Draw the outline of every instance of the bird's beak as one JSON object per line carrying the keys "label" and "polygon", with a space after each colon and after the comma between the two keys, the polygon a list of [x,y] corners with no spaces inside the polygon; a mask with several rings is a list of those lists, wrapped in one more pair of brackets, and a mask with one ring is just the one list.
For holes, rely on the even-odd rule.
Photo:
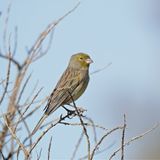
{"label": "bird's beak", "polygon": [[93,63],[93,60],[89,58],[84,61],[88,64],[89,64]]}

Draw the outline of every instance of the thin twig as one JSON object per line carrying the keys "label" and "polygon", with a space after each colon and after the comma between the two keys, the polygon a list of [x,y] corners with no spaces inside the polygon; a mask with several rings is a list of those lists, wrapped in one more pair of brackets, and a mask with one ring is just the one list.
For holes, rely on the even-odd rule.
{"label": "thin twig", "polygon": [[[127,147],[125,146],[130,145],[130,143],[135,141],[141,138],[142,138],[154,130],[158,128],[160,124],[157,124],[152,127],[152,128],[145,132],[137,136],[132,138],[126,142],[125,142],[123,147]],[[109,160],[111,160],[118,152],[122,150],[122,147],[119,148],[110,156]]]}
{"label": "thin twig", "polygon": [[13,138],[14,139],[15,139],[17,143],[23,151],[26,158],[29,157],[29,153],[25,148],[25,146],[21,143],[19,139],[16,135],[8,124],[8,120],[7,117],[8,116],[4,117],[4,121],[6,125],[8,128],[8,129],[10,132]]}
{"label": "thin twig", "polygon": [[1,155],[3,160],[6,160],[6,158],[5,158],[3,153],[0,149],[0,153]]}
{"label": "thin twig", "polygon": [[41,147],[39,154],[37,152],[37,160],[40,160],[42,152],[42,148]]}
{"label": "thin twig", "polygon": [[[23,117],[23,116],[20,110],[18,108],[17,110],[20,116],[25,127],[27,132],[28,132],[28,137],[31,133],[31,132],[27,123]],[[29,138],[30,142],[29,140],[29,145],[31,148],[32,142],[32,137]],[[17,126],[15,126],[14,131],[15,133],[17,129]]]}
{"label": "thin twig", "polygon": [[29,94],[29,95],[26,99],[24,104],[30,103],[31,100],[30,100],[33,96],[38,86],[39,81],[36,81],[36,82],[33,88]]}
{"label": "thin twig", "polygon": [[[84,122],[84,125],[88,127],[91,127],[99,129],[106,131],[108,130],[108,129],[100,125],[93,123],[95,124],[89,123]],[[81,123],[77,123],[65,122],[61,122],[61,124],[73,126],[81,126]],[[51,121],[41,126],[40,129],[42,129],[46,126],[47,126],[51,123],[53,122]],[[84,118],[86,118],[85,116]]]}
{"label": "thin twig", "polygon": [[[2,102],[5,96],[5,95],[7,92],[8,87],[9,83],[10,74],[11,66],[11,58],[9,58],[7,72],[7,78],[6,79],[4,91],[0,100],[0,106]],[[8,56],[11,57],[11,54]]]}
{"label": "thin twig", "polygon": [[[53,39],[54,31],[55,27],[51,32],[49,39],[48,45],[47,46],[45,50],[42,49],[42,46],[39,50],[40,54],[39,55],[36,59],[37,60],[41,58],[45,55],[46,55],[46,54],[49,50],[51,47]],[[34,63],[34,60],[33,61]]]}
{"label": "thin twig", "polygon": [[8,49],[7,44],[7,40],[8,26],[10,14],[12,4],[12,0],[10,0],[8,5],[6,14],[4,27],[3,36],[3,42],[4,52],[7,52],[7,47]]}
{"label": "thin twig", "polygon": [[71,93],[68,91],[68,92],[70,96],[74,107],[76,111],[78,116],[83,129],[83,131],[87,141],[88,153],[88,160],[90,160],[90,140],[89,136],[87,132],[87,130],[85,126],[83,121],[82,116],[79,112],[77,107],[75,103]]}
{"label": "thin twig", "polygon": [[17,69],[20,71],[22,67],[19,62],[12,57],[12,58],[7,55],[4,55],[0,53],[0,57],[4,59],[9,60],[10,59],[12,63],[16,65]]}
{"label": "thin twig", "polygon": [[96,127],[93,120],[90,118],[85,116],[84,119],[87,119],[92,125],[94,138],[94,143],[97,144],[97,136]]}
{"label": "thin twig", "polygon": [[74,159],[79,148],[83,138],[84,134],[84,132],[82,132],[77,142],[73,153],[71,157],[71,160],[75,160]]}
{"label": "thin twig", "polygon": [[112,63],[113,62],[108,63],[107,65],[102,68],[96,70],[90,73],[90,75],[92,75],[102,71],[108,68]]}
{"label": "thin twig", "polygon": [[[28,118],[36,112],[47,100],[49,98],[44,98],[39,105],[38,105],[25,116],[23,118],[23,119],[27,119]],[[21,118],[20,121],[22,120]],[[24,112],[26,112],[25,110]],[[24,113],[22,114],[24,115]]]}
{"label": "thin twig", "polygon": [[[32,62],[33,61],[34,61],[40,58],[38,57],[42,55],[38,55],[38,52],[41,47],[41,45],[44,40],[48,34],[52,31],[53,31],[54,28],[64,19],[73,12],[77,9],[80,4],[80,2],[79,2],[74,6],[76,7],[74,7],[61,17],[56,21],[53,22],[48,25],[47,27],[40,35],[37,39],[35,43],[31,49],[30,48],[29,55],[31,55]],[[24,62],[24,66],[25,64],[27,62]]]}
{"label": "thin twig", "polygon": [[59,124],[67,118],[70,118],[71,116],[74,117],[78,115],[73,112],[70,113],[69,113],[63,116],[61,114],[60,118],[56,119],[54,124],[50,124],[50,126],[44,131],[42,133],[37,139],[34,144],[33,144],[31,149],[29,151],[30,155],[33,150],[44,136],[50,129],[54,127],[58,124]]}
{"label": "thin twig", "polygon": [[116,127],[112,129],[102,136],[100,140],[98,141],[93,150],[91,154],[91,156],[90,160],[92,160],[94,157],[94,155],[96,151],[99,146],[103,141],[106,137],[107,137],[112,133],[117,130],[122,129],[124,128],[121,126],[117,126],[119,127]]}
{"label": "thin twig", "polygon": [[14,30],[15,31],[14,34],[14,44],[13,53],[13,57],[16,53],[17,47],[18,41],[17,43],[18,39],[18,27],[16,26]]}
{"label": "thin twig", "polygon": [[16,129],[19,123],[20,122],[22,121],[20,120],[25,119],[23,117],[24,115],[33,103],[34,101],[38,96],[42,90],[44,88],[40,88],[40,89],[33,98],[29,105],[26,107],[24,111],[19,118],[16,125],[15,129]]}
{"label": "thin twig", "polygon": [[[94,156],[98,155],[105,152],[106,151],[112,147],[115,143],[116,142],[113,142],[105,148],[101,150],[97,150]],[[82,157],[77,160],[83,160],[87,159],[88,155],[86,155]]]}
{"label": "thin twig", "polygon": [[121,147],[122,148],[121,153],[121,160],[124,160],[124,148],[125,136],[125,132],[127,124],[126,123],[126,115],[124,113],[124,123],[122,133]]}
{"label": "thin twig", "polygon": [[48,149],[48,160],[50,160],[50,156],[51,148],[52,140],[52,136],[51,136]]}
{"label": "thin twig", "polygon": [[31,73],[27,78],[20,92],[17,102],[18,105],[20,101],[26,87],[31,77]]}
{"label": "thin twig", "polygon": [[6,79],[2,79],[0,82],[0,86],[1,85],[5,82],[6,82],[7,77]]}

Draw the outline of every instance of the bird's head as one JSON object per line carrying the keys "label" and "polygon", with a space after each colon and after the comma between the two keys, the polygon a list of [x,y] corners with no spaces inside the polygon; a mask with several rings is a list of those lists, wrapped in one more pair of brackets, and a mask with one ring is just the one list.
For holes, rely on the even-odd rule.
{"label": "bird's head", "polygon": [[72,67],[79,69],[88,69],[89,66],[92,62],[93,64],[93,61],[88,54],[84,53],[78,53],[73,55],[72,54],[69,64],[69,66]]}

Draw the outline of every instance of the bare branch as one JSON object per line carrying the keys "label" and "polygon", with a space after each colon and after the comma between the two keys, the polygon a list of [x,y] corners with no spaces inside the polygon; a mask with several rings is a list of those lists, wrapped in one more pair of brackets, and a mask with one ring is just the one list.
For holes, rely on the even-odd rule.
{"label": "bare branch", "polygon": [[[142,138],[151,132],[159,127],[159,124],[157,124],[152,127],[152,128],[145,132],[137,136],[132,138],[126,142],[125,142],[123,147],[128,146],[126,145],[130,145],[130,143],[131,143]],[[118,152],[122,150],[122,147],[118,148],[110,157],[109,160],[111,160]]]}
{"label": "bare branch", "polygon": [[[11,66],[11,59],[9,58],[7,72],[7,76],[5,84],[4,91],[1,98],[0,99],[0,106],[2,102],[5,96],[5,95],[7,92],[9,81],[10,74]],[[10,56],[11,58],[11,55]]]}
{"label": "bare branch", "polygon": [[[40,49],[42,44],[44,40],[51,31],[53,31],[54,28],[64,19],[73,12],[77,9],[80,4],[80,2],[78,2],[75,6],[74,8],[73,8],[61,17],[56,21],[53,22],[48,25],[47,27],[40,35],[37,39],[35,43],[32,48],[31,48],[29,52],[30,58],[33,62],[34,61],[38,59],[39,59],[39,55],[40,57],[42,56],[38,54],[39,50]],[[26,61],[25,61],[23,65],[25,65]]]}
{"label": "bare branch", "polygon": [[42,88],[36,93],[36,94],[33,98],[29,105],[28,105],[23,113],[22,112],[17,122],[15,129],[15,131],[17,127],[19,123],[19,121],[20,123],[22,119],[24,121],[23,115],[24,117],[24,115],[33,103],[35,99],[36,99],[40,92],[41,92]]}
{"label": "bare branch", "polygon": [[96,146],[97,143],[97,139],[96,126],[94,123],[94,121],[90,118],[85,116],[84,119],[87,119],[92,125],[94,137],[94,142]]}
{"label": "bare branch", "polygon": [[52,141],[52,136],[50,139],[48,150],[48,160],[50,160],[50,153]]}
{"label": "bare branch", "polygon": [[16,65],[17,69],[20,71],[22,67],[21,66],[18,61],[17,62],[14,58],[7,55],[2,55],[4,54],[0,53],[0,57],[4,59],[9,60],[9,58],[11,62]]}
{"label": "bare branch", "polygon": [[24,104],[30,103],[31,100],[29,99],[33,99],[32,98],[38,86],[38,80],[35,85],[34,86],[34,87],[29,94],[29,95],[26,99]]}
{"label": "bare branch", "polygon": [[8,49],[7,44],[7,40],[8,26],[9,18],[12,4],[12,0],[10,0],[9,4],[8,5],[7,11],[5,19],[5,24],[3,25],[5,25],[4,30],[3,34],[4,32],[3,37],[3,43],[4,51],[7,52],[7,47]]}
{"label": "bare branch", "polygon": [[[54,119],[54,123],[50,124],[50,126],[44,131],[42,133],[37,139],[35,142],[36,143],[33,143],[32,147],[29,151],[30,155],[33,150],[44,136],[50,129],[54,127],[58,124],[62,124],[60,123],[65,120],[67,118],[74,117],[78,115],[74,112],[67,112],[69,113],[63,116],[61,115],[59,119],[58,117],[55,121]],[[28,138],[25,140],[26,141]]]}
{"label": "bare branch", "polygon": [[[107,131],[108,129],[100,125],[93,123],[95,124],[91,123],[88,123],[84,122],[84,125],[88,127],[91,127],[103,130],[103,131]],[[73,126],[80,126],[81,128],[81,123],[77,123],[65,122],[61,122],[61,124]],[[44,129],[43,128],[53,122],[51,121],[41,126],[40,129]],[[86,117],[82,117],[85,119],[86,119]],[[88,118],[88,117],[87,116],[87,118]],[[94,136],[94,138],[95,138],[95,137]]]}
{"label": "bare branch", "polygon": [[90,160],[92,160],[94,157],[94,155],[96,151],[99,146],[107,136],[108,136],[115,131],[120,129],[124,129],[123,128],[122,126],[118,126],[118,127],[112,129],[102,136],[100,140],[98,141],[93,150],[91,154],[91,156]]}
{"label": "bare branch", "polygon": [[[16,80],[15,80],[13,89],[12,94],[9,100],[8,109],[7,107],[7,112],[8,112],[12,113],[8,116],[8,126],[10,126],[12,124],[13,120],[15,117],[16,112],[16,108],[17,104],[16,105],[17,96],[19,92],[20,88],[22,82],[28,67],[27,65],[21,72],[20,71],[16,77]],[[0,134],[0,140],[1,138],[0,145],[0,149],[2,149],[8,129],[9,128],[5,125],[3,128],[3,130]]]}
{"label": "bare branch", "polygon": [[[29,141],[29,145],[31,149],[32,141],[32,137],[30,137],[31,132],[27,123],[23,117],[23,116],[20,110],[18,109],[17,109],[20,116],[25,127],[27,132],[28,132]],[[16,132],[18,123],[17,123],[14,129],[14,132]]]}
{"label": "bare branch", "polygon": [[40,160],[42,152],[42,148],[41,147],[39,154],[37,152],[37,160]]}
{"label": "bare branch", "polygon": [[22,88],[17,101],[17,105],[20,101],[22,96],[27,85],[31,77],[31,73],[26,80]]}
{"label": "bare branch", "polygon": [[84,135],[84,132],[82,132],[78,140],[73,153],[71,159],[72,160],[74,160],[75,157],[81,143]]}
{"label": "bare branch", "polygon": [[90,73],[90,75],[92,75],[102,71],[108,68],[112,63],[111,61],[110,63],[109,63],[105,66],[104,67]]}
{"label": "bare branch", "polygon": [[4,121],[6,125],[8,128],[8,129],[10,132],[12,136],[16,141],[17,143],[23,151],[26,158],[29,157],[29,153],[25,148],[23,144],[21,143],[19,139],[16,135],[11,128],[10,126],[9,128],[8,121],[7,117],[8,116],[4,117]]}
{"label": "bare branch", "polygon": [[5,158],[2,151],[0,149],[0,154],[1,154],[0,158],[2,156],[2,159],[5,160],[7,159]]}
{"label": "bare branch", "polygon": [[122,132],[122,136],[121,147],[122,148],[121,153],[121,160],[124,160],[124,147],[125,135],[126,125],[127,127],[126,120],[126,115],[124,113],[124,123]]}
{"label": "bare branch", "polygon": [[13,54],[13,58],[16,53],[17,47],[18,41],[17,43],[18,39],[18,27],[16,25],[14,35],[14,43]]}
{"label": "bare branch", "polygon": [[45,55],[46,55],[49,50],[51,47],[51,46],[53,39],[54,32],[55,28],[51,31],[51,33],[49,39],[49,41],[47,46],[45,50],[43,50],[43,47],[40,47],[39,50],[40,54],[39,52],[39,56],[36,56],[38,57],[34,60],[33,61],[33,62],[41,58]]}
{"label": "bare branch", "polygon": [[[38,105],[25,116],[23,118],[23,119],[27,119],[28,118],[36,112],[47,100],[47,98],[44,98],[40,103],[39,105]],[[24,112],[27,112],[25,111],[22,113],[24,116]],[[19,121],[20,122],[22,119],[19,120]],[[27,108],[27,110],[28,110],[28,109]]]}
{"label": "bare branch", "polygon": [[83,131],[87,141],[88,151],[88,160],[90,160],[90,140],[89,136],[87,132],[87,130],[85,126],[82,118],[82,114],[80,114],[76,105],[73,98],[71,93],[68,91],[68,92],[70,96],[74,107],[78,116],[83,129]]}

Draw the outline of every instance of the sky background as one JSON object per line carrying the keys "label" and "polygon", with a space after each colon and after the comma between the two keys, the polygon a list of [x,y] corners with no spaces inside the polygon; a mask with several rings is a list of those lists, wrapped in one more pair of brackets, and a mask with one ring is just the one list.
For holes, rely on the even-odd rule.
{"label": "sky background", "polygon": [[[57,27],[54,33],[53,41],[50,49],[47,55],[32,65],[28,73],[33,73],[31,87],[39,80],[39,87],[44,87],[40,97],[44,97],[50,94],[67,65],[71,55],[78,52],[85,52],[89,54],[94,62],[90,68],[90,72],[102,68],[112,61],[112,65],[106,69],[96,74],[92,75],[88,88],[84,94],[76,103],[78,106],[82,106],[87,109],[86,115],[92,118],[95,122],[108,128],[113,128],[123,122],[123,114],[126,113],[127,119],[127,128],[126,139],[144,132],[160,120],[159,116],[160,110],[160,53],[160,2],[156,0],[82,0],[80,6],[70,15],[61,22]],[[23,59],[26,54],[26,49],[31,47],[40,33],[44,30],[46,26],[64,14],[76,5],[77,0],[44,0],[40,1],[36,0],[26,0],[28,1],[13,0],[10,16],[9,25],[9,31],[13,32],[16,25],[18,28],[18,47],[16,55],[17,59]],[[49,143],[50,136],[53,135],[53,145],[52,158],[57,159],[69,159],[80,134],[80,129],[66,126],[58,126],[57,129],[52,129],[47,136],[43,139],[39,145],[39,149],[43,146]],[[157,146],[160,142],[158,131],[132,144],[126,148],[126,159],[133,159],[160,158],[159,151]],[[108,157],[115,149],[119,144],[119,134],[116,134],[104,142],[102,148],[112,145],[107,151],[97,156],[97,159],[103,159]],[[4,19],[8,2],[4,0],[0,0],[0,10],[2,14],[0,18],[0,33],[2,36],[4,24]],[[34,122],[35,125],[43,112],[43,106],[35,119],[30,119],[31,129]],[[85,143],[84,141],[78,155],[80,157],[86,153]],[[3,69],[0,67],[0,74],[3,75]],[[31,89],[29,87],[26,93],[30,93]],[[0,59],[0,64],[5,63]],[[42,159],[46,159],[44,153]],[[52,119],[54,115],[49,116]],[[55,115],[59,115],[58,111]]]}

